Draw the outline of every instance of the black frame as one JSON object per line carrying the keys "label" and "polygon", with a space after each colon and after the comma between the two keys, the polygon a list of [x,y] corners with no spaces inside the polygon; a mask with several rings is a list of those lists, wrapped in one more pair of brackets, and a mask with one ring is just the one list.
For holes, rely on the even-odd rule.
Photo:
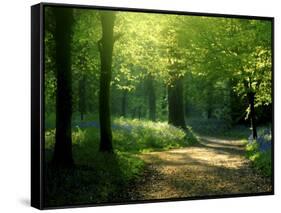
{"label": "black frame", "polygon": [[[222,14],[194,12],[148,9],[132,8],[118,7],[100,6],[80,5],[74,4],[44,3],[44,2],[31,6],[31,206],[41,210],[46,209],[71,208],[76,207],[84,207],[101,206],[134,204],[163,202],[211,199],[226,198],[243,197],[267,195],[274,195],[274,139],[274,108],[275,110],[274,101],[274,17],[255,16],[245,15]],[[183,198],[172,198],[147,200],[129,201],[121,203],[109,203],[68,205],[55,207],[48,207],[44,205],[45,191],[44,185],[45,181],[45,160],[44,153],[45,145],[44,132],[45,128],[44,121],[44,58],[44,10],[45,6],[87,9],[108,10],[128,12],[153,13],[164,14],[189,15],[194,16],[216,17],[233,18],[245,19],[264,20],[271,21],[272,37],[272,85],[271,91],[272,99],[272,174],[271,178],[272,188],[272,192],[251,193],[223,195],[200,196]]]}

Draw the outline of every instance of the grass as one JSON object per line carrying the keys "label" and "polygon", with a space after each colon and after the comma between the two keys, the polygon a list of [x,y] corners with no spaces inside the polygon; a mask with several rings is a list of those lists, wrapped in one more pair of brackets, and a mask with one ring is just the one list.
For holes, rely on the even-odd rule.
{"label": "grass", "polygon": [[[121,152],[128,152],[136,154],[139,153],[153,151],[159,151],[188,146],[194,144],[198,142],[198,140],[191,128],[189,126],[187,131],[180,129],[168,124],[167,122],[154,122],[146,120],[131,119],[127,119],[120,117],[122,118],[115,118],[113,122],[115,128],[112,128],[113,136],[113,142],[114,150]],[[98,150],[99,140],[99,129],[94,127],[82,128],[77,126],[72,128],[72,143],[74,148],[78,146],[83,146],[95,148],[95,150],[88,150],[91,152]],[[48,149],[53,149],[55,136],[55,129],[50,129],[45,132],[45,147]]]}
{"label": "grass", "polygon": [[154,122],[143,120],[136,120],[121,118],[115,118],[113,121],[114,126],[113,131],[113,139],[114,153],[112,154],[99,152],[99,129],[94,127],[80,128],[74,126],[72,130],[73,156],[75,163],[75,168],[66,170],[58,170],[52,167],[50,163],[54,146],[55,136],[55,129],[47,129],[45,133],[45,141],[47,168],[47,198],[46,203],[49,206],[53,206],[75,204],[100,203],[107,202],[118,202],[127,201],[131,199],[130,195],[127,190],[141,175],[145,165],[143,160],[138,157],[138,153],[153,151],[158,151],[187,146],[197,142],[197,139],[190,128],[185,132],[164,122]]}
{"label": "grass", "polygon": [[[264,176],[271,177],[271,159],[271,149],[261,151],[262,149],[261,144],[254,140],[252,143],[248,143],[248,138],[252,133],[250,128],[242,125],[235,126],[230,128],[229,126],[222,121],[212,119],[192,118],[187,119],[187,123],[192,126],[196,134],[202,135],[213,136],[225,139],[241,140],[245,141],[246,147],[246,157],[252,162],[253,168],[260,172]],[[263,141],[263,147],[266,141],[269,143],[271,142],[271,136],[266,133],[271,128],[267,125],[268,126],[264,126],[258,127],[258,131],[259,141]]]}
{"label": "grass", "polygon": [[194,144],[198,142],[197,138],[190,127],[185,131],[168,124],[167,122],[156,122],[134,119],[126,119],[121,117],[114,120],[114,124],[121,127],[120,130],[113,130],[113,136],[115,143],[115,148],[121,151],[137,153],[153,151],[159,151],[188,146]]}
{"label": "grass", "polygon": [[[113,118],[112,126],[114,153],[103,153],[99,152],[99,126],[79,128],[79,116],[76,116],[72,130],[73,156],[75,163],[75,168],[66,170],[58,170],[52,167],[50,163],[53,151],[55,138],[55,129],[51,128],[46,129],[45,136],[45,141],[47,166],[47,178],[46,182],[47,196],[46,205],[51,206],[67,205],[71,204],[106,203],[122,202],[126,201],[133,200],[135,195],[130,194],[129,188],[133,187],[141,177],[145,167],[144,161],[138,157],[139,154],[154,151],[160,151],[189,146],[198,142],[196,134],[212,136],[221,138],[246,140],[251,133],[250,129],[244,126],[238,126],[231,128],[220,121],[199,119],[187,119],[189,125],[185,131],[168,124],[167,122],[153,122],[148,120],[128,119],[122,117],[118,118]],[[265,176],[271,176],[271,150],[261,151],[258,143],[254,142],[246,146],[247,157],[253,162],[253,166]],[[98,121],[97,116],[86,116],[85,121]],[[53,116],[45,120],[47,122],[54,125]],[[263,129],[259,128],[259,136]]]}
{"label": "grass", "polygon": [[[50,163],[53,151],[55,138],[55,129],[51,128],[46,128],[45,137],[47,178],[46,182],[47,196],[46,204],[49,206],[57,206],[62,205],[112,202],[122,202],[132,200],[134,195],[130,194],[128,189],[136,183],[141,176],[145,166],[144,161],[138,157],[139,154],[154,151],[160,151],[189,146],[198,142],[196,134],[212,136],[221,138],[246,140],[251,133],[250,129],[244,126],[238,126],[231,128],[219,121],[199,119],[187,119],[189,125],[185,131],[168,124],[167,122],[153,122],[148,120],[128,119],[121,117],[119,118],[113,118],[112,126],[114,153],[99,153],[99,142],[100,140],[98,127],[87,127],[79,128],[79,125],[73,126],[72,130],[73,156],[75,163],[75,168],[66,170],[58,170],[52,167]],[[254,142],[246,146],[247,157],[253,162],[253,166],[267,176],[271,176],[271,154],[270,150],[264,151],[260,151],[258,142]],[[86,116],[85,121],[98,121],[97,116]],[[45,121],[54,126],[53,115]],[[79,123],[79,116],[72,122]]]}
{"label": "grass", "polygon": [[248,144],[246,147],[247,156],[252,162],[254,167],[258,170],[264,175],[268,177],[271,177],[271,150],[268,150],[263,152],[259,151],[257,142],[253,142],[252,144]]}
{"label": "grass", "polygon": [[263,140],[267,142],[265,143],[271,143],[271,135],[265,134],[265,127],[263,127],[258,129],[258,140],[254,140],[252,143],[248,143],[246,147],[246,156],[250,159],[252,163],[254,168],[263,174],[264,176],[271,177],[272,173],[272,161],[271,148],[265,150],[261,149],[261,143],[258,141]]}
{"label": "grass", "polygon": [[[47,198],[46,202],[48,206],[52,206],[93,203],[118,202],[128,199],[129,195],[124,193],[132,180],[137,179],[140,172],[143,167],[143,162],[136,158],[122,153],[111,154],[94,152],[90,157],[84,148],[74,149],[74,157],[83,155],[82,159],[76,158],[76,165],[74,169],[65,170],[53,168],[48,163],[47,170]],[[83,160],[88,156],[87,163],[83,163]]]}

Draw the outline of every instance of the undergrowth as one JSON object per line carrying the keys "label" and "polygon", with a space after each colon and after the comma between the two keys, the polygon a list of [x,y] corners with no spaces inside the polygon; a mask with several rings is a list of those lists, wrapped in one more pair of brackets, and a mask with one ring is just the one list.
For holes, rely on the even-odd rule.
{"label": "undergrowth", "polygon": [[246,154],[247,156],[251,161],[254,167],[264,175],[268,177],[271,177],[272,173],[272,163],[271,142],[271,132],[264,128],[260,128],[258,132],[258,136],[257,140],[250,141],[247,145],[246,148]]}
{"label": "undergrowth", "polygon": [[252,144],[248,144],[246,147],[247,156],[251,161],[252,162],[254,167],[260,171],[261,171],[263,175],[270,177],[271,177],[271,155],[271,151],[270,149],[266,151],[263,152],[259,151],[257,142],[253,142]]}
{"label": "undergrowth", "polygon": [[46,202],[47,206],[54,206],[74,204],[80,204],[127,201],[131,199],[127,189],[133,182],[138,180],[144,168],[144,161],[139,158],[137,154],[140,153],[158,150],[157,151],[188,146],[197,142],[197,139],[190,127],[185,131],[170,125],[165,122],[157,122],[119,118],[113,120],[114,129],[112,127],[113,139],[114,153],[103,153],[99,152],[99,128],[91,127],[80,128],[79,126],[72,127],[72,144],[73,158],[75,162],[75,168],[66,170],[60,170],[52,167],[50,163],[53,151],[55,138],[55,129],[48,129],[45,133],[46,163],[47,173],[46,187],[47,191]]}
{"label": "undergrowth", "polygon": [[210,119],[200,118],[195,117],[193,118],[187,118],[187,124],[192,127],[193,131],[198,134],[201,135],[212,136],[216,137],[236,140],[237,139],[246,139],[250,133],[251,132],[250,128],[244,125],[238,125],[232,126],[228,123],[224,121],[211,118]]}

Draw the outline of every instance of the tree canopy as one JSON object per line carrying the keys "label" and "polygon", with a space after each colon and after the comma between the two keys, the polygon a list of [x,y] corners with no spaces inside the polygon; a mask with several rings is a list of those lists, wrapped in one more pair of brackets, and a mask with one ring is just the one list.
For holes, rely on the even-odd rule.
{"label": "tree canopy", "polygon": [[[223,121],[229,126],[242,122],[251,121],[254,137],[256,137],[256,123],[265,117],[261,116],[263,110],[267,110],[272,105],[272,63],[271,24],[270,20],[231,18],[183,15],[171,15],[130,12],[119,12],[73,9],[73,21],[71,25],[71,38],[72,113],[83,119],[85,114],[102,114],[101,111],[108,115],[157,120],[165,120],[174,125],[184,129],[189,116],[197,116],[209,119],[214,118]],[[45,84],[46,94],[46,111],[50,113],[54,112],[56,101],[54,97],[58,90],[57,86],[55,54],[55,33],[56,26],[51,8],[46,10],[47,17],[45,38],[46,50],[46,80]],[[109,120],[103,129],[108,128],[106,135],[110,134],[110,117],[101,117],[101,122]],[[114,17],[114,22],[110,21],[110,16]]]}

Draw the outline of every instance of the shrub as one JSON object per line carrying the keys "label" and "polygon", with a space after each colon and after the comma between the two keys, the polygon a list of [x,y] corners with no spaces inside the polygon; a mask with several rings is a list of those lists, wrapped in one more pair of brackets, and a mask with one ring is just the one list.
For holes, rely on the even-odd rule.
{"label": "shrub", "polygon": [[246,154],[253,164],[254,168],[255,168],[259,171],[264,175],[268,177],[271,177],[272,166],[271,159],[271,149],[267,149],[266,151],[260,151],[259,145],[256,140],[251,143],[246,145]]}
{"label": "shrub", "polygon": [[173,148],[177,148],[187,146],[198,142],[197,138],[192,131],[190,127],[185,131],[181,129],[168,124],[167,122],[155,122],[144,120],[140,120],[134,119],[134,120],[122,118],[114,119],[114,123],[118,128],[113,129],[113,134],[114,144],[116,149],[122,151],[139,152],[143,152],[159,150],[165,150]]}

